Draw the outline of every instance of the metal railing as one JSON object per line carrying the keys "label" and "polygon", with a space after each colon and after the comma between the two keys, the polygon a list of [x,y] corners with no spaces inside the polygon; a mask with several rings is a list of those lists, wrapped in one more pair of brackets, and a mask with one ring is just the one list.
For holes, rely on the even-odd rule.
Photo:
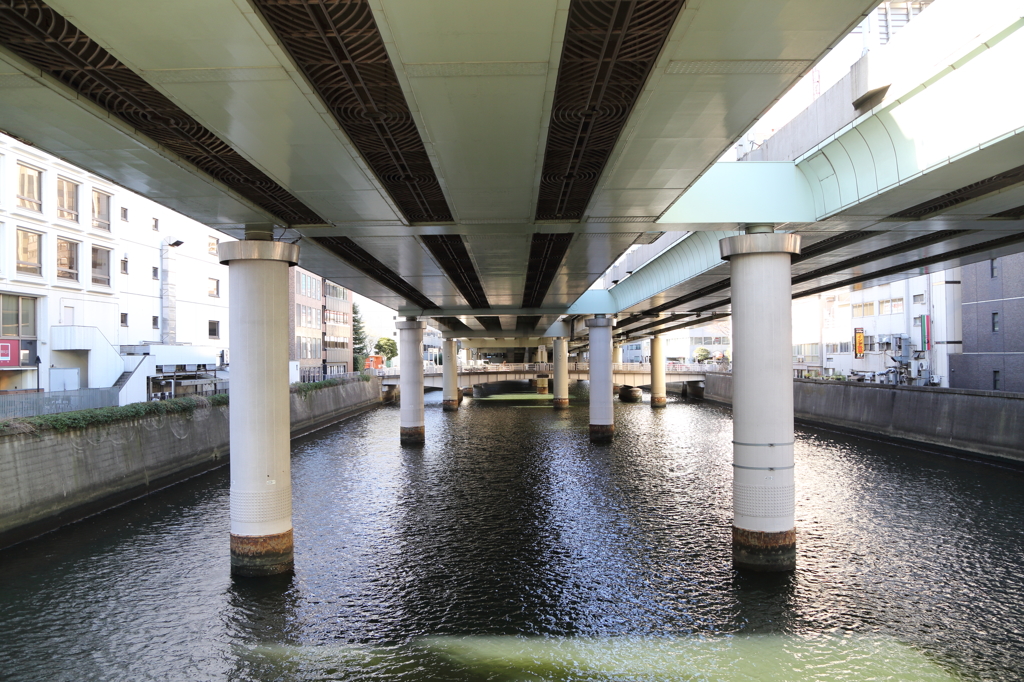
{"label": "metal railing", "polygon": [[120,388],[88,388],[64,391],[0,394],[0,419],[54,414],[86,409],[118,406]]}
{"label": "metal railing", "polygon": [[[461,365],[458,370],[460,374],[473,373],[529,372],[550,373],[554,371],[554,365],[550,363],[501,363],[485,365]],[[701,364],[693,363],[666,363],[666,373],[692,373],[731,372],[731,365],[714,363]],[[612,363],[613,372],[629,372],[648,373],[651,369],[650,363]],[[589,363],[568,363],[568,372],[589,372]],[[400,368],[387,368],[376,371],[379,376],[392,377],[401,375]],[[440,366],[424,368],[424,376],[440,375],[444,369]]]}

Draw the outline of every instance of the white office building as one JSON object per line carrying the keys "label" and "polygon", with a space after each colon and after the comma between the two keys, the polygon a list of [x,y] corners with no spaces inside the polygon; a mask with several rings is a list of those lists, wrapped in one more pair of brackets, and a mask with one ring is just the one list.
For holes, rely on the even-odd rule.
{"label": "white office building", "polygon": [[0,134],[0,304],[3,308],[0,335],[0,392],[10,391],[121,387],[120,404],[148,399],[161,389],[176,390],[161,375],[176,372],[199,372],[217,365],[228,345],[228,268],[220,265],[216,253],[220,233],[9,136]]}

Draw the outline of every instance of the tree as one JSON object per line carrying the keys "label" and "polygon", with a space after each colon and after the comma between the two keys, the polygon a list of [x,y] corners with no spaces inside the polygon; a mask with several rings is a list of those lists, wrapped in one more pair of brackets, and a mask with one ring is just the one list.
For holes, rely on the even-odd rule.
{"label": "tree", "polygon": [[366,333],[359,309],[357,304],[353,303],[352,323],[353,333],[352,344],[353,342],[353,371],[361,371],[364,366],[366,356],[370,354],[367,345]]}
{"label": "tree", "polygon": [[376,353],[383,356],[387,362],[390,362],[398,353],[397,343],[392,339],[387,337],[383,337],[379,339],[374,347]]}
{"label": "tree", "polygon": [[702,346],[696,349],[694,356],[696,361],[702,363],[708,360],[711,356],[711,352],[706,348]]}

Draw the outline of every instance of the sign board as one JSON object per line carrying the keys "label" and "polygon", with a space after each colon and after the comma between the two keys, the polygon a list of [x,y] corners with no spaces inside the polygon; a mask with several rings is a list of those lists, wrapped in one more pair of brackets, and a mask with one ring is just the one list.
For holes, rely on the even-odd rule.
{"label": "sign board", "polygon": [[0,340],[0,366],[4,366],[8,367],[21,365],[20,358],[20,340],[10,339],[12,340]]}
{"label": "sign board", "polygon": [[865,354],[864,328],[855,328],[854,335],[855,357],[858,358],[863,358]]}

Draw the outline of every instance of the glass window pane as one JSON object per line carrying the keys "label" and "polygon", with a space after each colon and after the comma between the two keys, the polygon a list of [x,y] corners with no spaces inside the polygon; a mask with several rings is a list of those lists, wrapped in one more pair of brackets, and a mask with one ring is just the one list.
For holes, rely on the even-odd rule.
{"label": "glass window pane", "polygon": [[18,309],[19,302],[17,296],[7,295],[2,295],[2,326],[0,332],[4,336],[17,336],[19,332]]}
{"label": "glass window pane", "polygon": [[59,239],[57,245],[58,256],[57,261],[58,277],[76,281],[78,280],[78,267],[77,263],[78,255],[78,244],[73,242]]}
{"label": "glass window pane", "polygon": [[41,172],[35,169],[19,165],[18,206],[22,208],[26,208],[37,211],[41,210]]}
{"label": "glass window pane", "polygon": [[36,299],[29,297],[22,297],[20,300],[20,311],[21,315],[20,326],[20,335],[23,337],[36,337],[36,322],[35,307]]}
{"label": "glass window pane", "polygon": [[41,275],[40,244],[41,236],[36,233],[18,230],[17,235],[17,268],[18,272]]}
{"label": "glass window pane", "polygon": [[58,218],[78,222],[78,208],[77,204],[78,186],[77,184],[63,178],[58,178],[57,188],[58,204]]}
{"label": "glass window pane", "polygon": [[110,231],[110,196],[100,192],[94,191],[92,195],[93,203],[93,227]]}
{"label": "glass window pane", "polygon": [[95,284],[110,285],[110,251],[102,248],[92,247],[92,282]]}

